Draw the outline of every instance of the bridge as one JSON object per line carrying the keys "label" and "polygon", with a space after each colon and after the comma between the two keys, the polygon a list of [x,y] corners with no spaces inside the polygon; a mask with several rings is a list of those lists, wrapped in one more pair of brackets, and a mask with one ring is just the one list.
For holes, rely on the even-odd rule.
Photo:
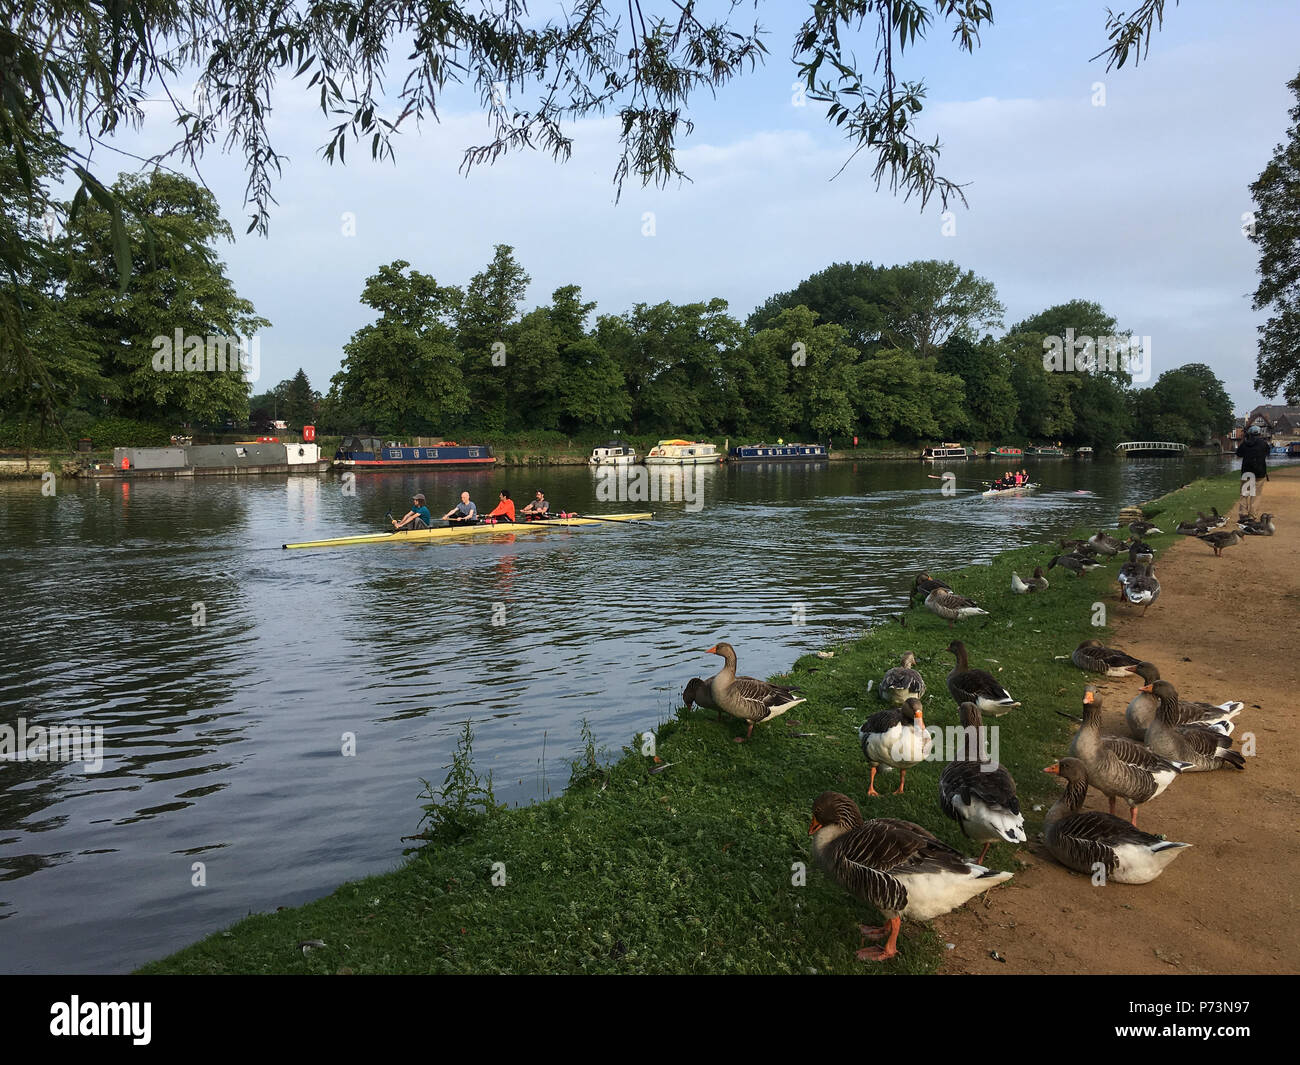
{"label": "bridge", "polygon": [[1133,442],[1124,442],[1117,444],[1115,450],[1122,453],[1133,452],[1144,452],[1151,451],[1160,452],[1179,453],[1187,450],[1187,445],[1179,443],[1163,441],[1137,441]]}

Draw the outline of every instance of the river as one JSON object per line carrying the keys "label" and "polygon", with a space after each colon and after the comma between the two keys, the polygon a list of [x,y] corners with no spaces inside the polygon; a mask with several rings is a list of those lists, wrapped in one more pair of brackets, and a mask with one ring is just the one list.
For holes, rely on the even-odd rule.
{"label": "river", "polygon": [[[563,790],[585,716],[599,744],[613,752],[673,713],[687,679],[716,672],[721,660],[700,651],[722,638],[736,645],[742,672],[761,677],[785,669],[799,655],[903,605],[916,570],[956,568],[1081,525],[1113,525],[1119,506],[1155,497],[1229,463],[1207,458],[1027,462],[1041,492],[986,501],[977,492],[992,463],[954,463],[956,494],[943,494],[942,468],[913,461],[702,469],[698,499],[602,502],[596,477],[586,469],[358,473],[352,493],[338,475],[61,483],[50,497],[34,482],[0,482],[0,726],[70,724],[103,728],[104,764],[0,761],[0,972],[125,972],[255,912],[305,902],[355,878],[392,869],[419,820],[421,777],[440,783],[464,721],[474,722],[476,766],[493,772],[498,800],[522,805]],[[283,551],[282,543],[382,529],[384,511],[404,512],[409,493],[423,489],[438,514],[466,487],[485,511],[504,484],[521,504],[540,485],[555,503],[581,511],[655,510],[655,523],[432,544]]]}

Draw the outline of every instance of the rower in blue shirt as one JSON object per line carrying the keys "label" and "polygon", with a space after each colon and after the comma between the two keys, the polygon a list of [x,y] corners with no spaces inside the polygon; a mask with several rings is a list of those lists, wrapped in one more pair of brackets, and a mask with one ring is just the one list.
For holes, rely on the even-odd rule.
{"label": "rower in blue shirt", "polygon": [[431,527],[431,514],[426,505],[424,493],[417,493],[412,498],[411,510],[400,520],[393,519],[392,523],[395,530],[408,529],[426,529]]}

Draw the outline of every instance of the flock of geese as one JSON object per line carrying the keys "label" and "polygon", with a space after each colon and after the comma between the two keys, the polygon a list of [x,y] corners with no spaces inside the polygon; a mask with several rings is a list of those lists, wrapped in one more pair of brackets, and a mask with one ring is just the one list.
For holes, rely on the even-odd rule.
{"label": "flock of geese", "polygon": [[[1128,736],[1106,735],[1101,730],[1102,700],[1095,685],[1086,686],[1080,717],[1059,712],[1079,723],[1066,754],[1043,771],[1060,777],[1066,786],[1044,818],[1042,839],[1050,855],[1067,868],[1090,875],[1095,883],[1143,884],[1155,879],[1188,845],[1137,829],[1137,811],[1186,773],[1245,768],[1244,758],[1233,747],[1234,720],[1245,705],[1236,699],[1217,704],[1185,700],[1154,665],[1092,639],[1083,641],[1068,658],[1084,672],[1144,681],[1124,711]],[[938,778],[938,807],[972,842],[983,844],[978,860],[967,857],[918,824],[885,816],[865,821],[856,802],[839,792],[825,791],[815,799],[810,829],[814,858],[834,881],[885,915],[883,927],[860,926],[862,936],[885,943],[857,950],[857,959],[883,961],[896,955],[901,918],[924,920],[946,913],[1013,876],[982,865],[992,842],[1025,843],[1028,838],[1013,776],[989,757],[984,717],[1000,717],[1021,706],[990,672],[970,666],[966,645],[955,639],[945,649],[956,658],[945,685],[958,707],[962,738]],[[907,770],[932,757],[934,734],[924,726],[925,681],[910,650],[880,679],[876,691],[887,707],[871,715],[859,729],[860,746],[870,768],[868,798],[880,798],[874,782],[881,766],[900,770],[897,794],[904,793]],[[795,688],[737,675],[735,649],[720,642],[706,652],[723,657],[723,669],[709,679],[692,678],[682,695],[686,706],[711,708],[746,722],[748,740],[756,723],[770,721],[803,701]],[[1117,573],[1121,599],[1146,610],[1161,594],[1147,537],[1162,534],[1151,522],[1133,521],[1127,542],[1100,531],[1088,540],[1061,541],[1061,552],[1048,563],[1080,575],[1127,550],[1128,558]],[[1196,536],[1213,548],[1216,556],[1248,535],[1272,535],[1276,530],[1270,514],[1225,531],[1227,520],[1216,511],[1175,528],[1177,533]],[[950,624],[989,612],[924,571],[914,581],[912,599],[924,594],[924,606]],[[1040,566],[1027,581],[1012,573],[1011,590],[1017,594],[1042,593],[1050,586]],[[1109,813],[1082,809],[1090,786],[1109,799]],[[1118,799],[1129,805],[1128,821],[1115,814]]]}

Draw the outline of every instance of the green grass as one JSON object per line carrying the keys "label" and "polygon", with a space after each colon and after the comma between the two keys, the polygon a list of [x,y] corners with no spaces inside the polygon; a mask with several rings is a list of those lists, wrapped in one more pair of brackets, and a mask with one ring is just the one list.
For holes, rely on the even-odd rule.
{"label": "green grass", "polygon": [[[883,966],[856,962],[856,923],[877,916],[826,879],[812,862],[807,832],[813,799],[825,788],[846,792],[870,815],[913,819],[967,853],[979,853],[938,810],[936,794],[941,762],[925,763],[909,771],[906,794],[866,802],[867,768],[855,736],[858,725],[880,705],[867,686],[911,649],[928,684],[926,724],[956,724],[956,710],[943,682],[953,660],[943,649],[955,635],[968,645],[973,665],[988,669],[1025,705],[1000,720],[1000,757],[1017,779],[1029,829],[1036,832],[1056,783],[1040,770],[1062,752],[1071,728],[1054,710],[1077,711],[1086,677],[1063,659],[1080,641],[1106,632],[1091,625],[1095,601],[1114,609],[1113,564],[1079,579],[1052,569],[1048,592],[1017,597],[1008,590],[1012,569],[1025,576],[1051,556],[1045,545],[1006,552],[990,565],[938,574],[991,610],[991,619],[959,623],[955,630],[919,607],[902,611],[913,574],[898,575],[900,616],[832,649],[832,659],[803,655],[783,677],[801,686],[809,700],[741,745],[731,742],[742,726],[706,710],[679,711],[656,730],[658,756],[671,766],[656,774],[638,739],[605,771],[596,771],[591,740],[573,765],[576,782],[563,796],[527,808],[495,810],[454,842],[432,843],[392,873],[344,885],[329,896],[303,906],[250,918],[141,970],[146,973],[817,973],[932,973],[943,956],[943,945],[928,926],[904,921],[899,956]],[[1146,513],[1174,523],[1214,504],[1224,511],[1238,492],[1235,473],[1202,481],[1146,507]],[[993,868],[1018,869],[1016,848],[997,844],[986,859]],[[505,863],[506,883],[493,887],[493,863]],[[792,884],[797,862],[806,866],[806,886]],[[327,945],[302,954],[297,944],[318,938]],[[1168,532],[1156,540],[1157,551],[1181,540]],[[877,784],[892,791],[897,776],[887,773]],[[762,657],[741,647],[742,664]]]}

